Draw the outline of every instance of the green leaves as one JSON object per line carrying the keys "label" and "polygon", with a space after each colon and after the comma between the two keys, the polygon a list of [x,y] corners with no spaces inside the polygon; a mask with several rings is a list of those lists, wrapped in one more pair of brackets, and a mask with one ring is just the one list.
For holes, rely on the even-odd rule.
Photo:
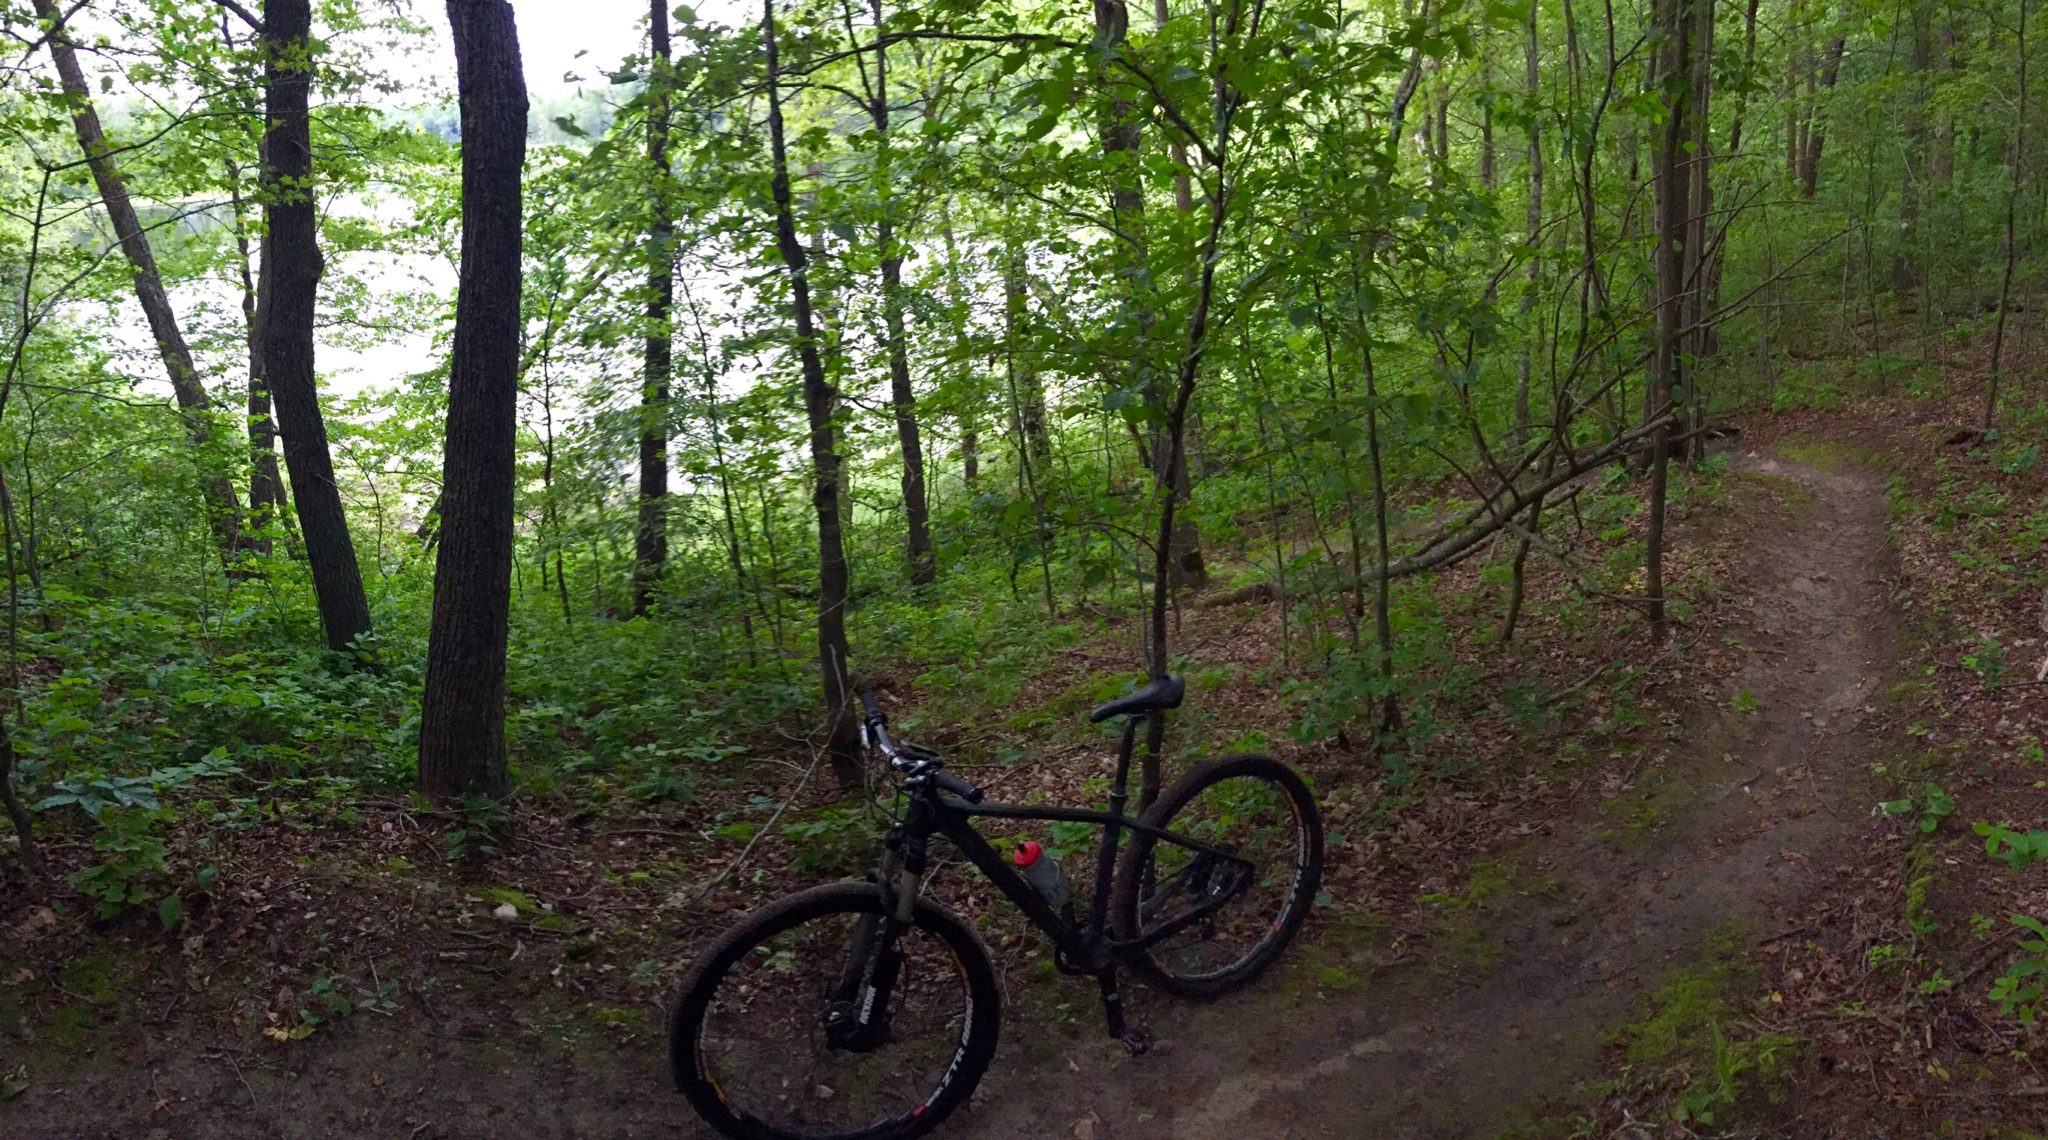
{"label": "green leaves", "polygon": [[1984,840],[1985,853],[2006,863],[2012,870],[2017,871],[2048,857],[2048,832],[2037,829],[2021,832],[2015,831],[2002,824],[1996,825],[1980,821],[1972,827],[1975,833]]}

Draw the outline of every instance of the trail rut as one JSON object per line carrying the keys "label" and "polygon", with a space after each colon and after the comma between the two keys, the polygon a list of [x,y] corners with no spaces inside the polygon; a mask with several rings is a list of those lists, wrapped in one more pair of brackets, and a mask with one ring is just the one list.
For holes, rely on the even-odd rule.
{"label": "trail rut", "polygon": [[[1129,1060],[1107,1053],[1030,1073],[1003,1064],[959,1127],[964,1134],[999,1139],[1072,1135],[1102,1140],[1249,1140],[1260,1137],[1484,1137],[1527,1123],[1600,1067],[1603,1046],[1662,979],[1698,957],[1702,943],[1734,922],[1756,937],[1780,932],[1821,880],[1814,868],[1870,805],[1863,788],[1875,746],[1864,728],[1894,653],[1894,626],[1883,579],[1885,502],[1879,477],[1855,468],[1825,470],[1772,455],[1739,460],[1738,475],[1777,491],[1779,514],[1738,538],[1752,558],[1737,584],[1736,673],[1715,706],[1701,701],[1675,744],[1638,774],[1639,809],[1666,821],[1639,831],[1598,805],[1511,853],[1519,878],[1545,888],[1488,905],[1462,948],[1424,950],[1425,963],[1390,969],[1317,1001],[1278,978],[1254,994],[1195,1008],[1153,1005],[1153,1028],[1172,1051]],[[1427,963],[1432,953],[1480,959],[1449,975]]]}

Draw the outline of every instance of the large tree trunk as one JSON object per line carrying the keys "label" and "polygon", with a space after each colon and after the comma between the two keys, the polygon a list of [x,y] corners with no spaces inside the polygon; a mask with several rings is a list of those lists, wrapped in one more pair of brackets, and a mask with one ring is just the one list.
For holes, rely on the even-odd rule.
{"label": "large tree trunk", "polygon": [[215,450],[211,401],[198,375],[165,289],[151,249],[105,137],[77,57],[76,47],[54,0],[35,0],[36,14],[47,27],[51,54],[71,106],[74,131],[101,197],[117,241],[133,273],[135,293],[155,339],[200,470],[208,522],[224,565],[232,566],[239,543],[241,508],[224,460]]}
{"label": "large tree trunk", "polygon": [[347,651],[372,628],[369,609],[333,466],[318,396],[314,362],[314,325],[318,283],[324,267],[317,240],[308,103],[313,65],[310,56],[310,0],[266,0],[264,36],[268,103],[264,182],[268,206],[267,264],[263,266],[266,303],[260,307],[263,342],[262,372],[276,406],[288,474],[327,643],[332,650]]}
{"label": "large tree trunk", "polygon": [[674,228],[668,148],[671,118],[669,87],[671,55],[667,0],[649,0],[653,64],[648,121],[648,141],[653,219],[648,236],[649,280],[639,450],[639,508],[635,552],[632,604],[635,615],[646,612],[654,587],[663,572],[667,556],[666,501],[668,487],[667,424],[672,369],[673,245]]}
{"label": "large tree trunk", "polygon": [[[892,404],[902,458],[901,486],[906,520],[906,556],[912,585],[924,585],[934,581],[936,569],[930,530],[921,441],[910,371],[903,308],[901,272],[904,256],[898,245],[891,210],[894,199],[888,134],[890,122],[886,49],[878,45],[875,52],[874,86],[870,110],[878,141],[878,190],[882,198],[882,215],[877,229],[881,260],[880,267]],[[873,0],[872,12],[878,35],[884,21],[881,0]]]}
{"label": "large tree trunk", "polygon": [[860,787],[863,777],[856,723],[849,707],[850,667],[844,620],[849,588],[849,573],[843,550],[839,502],[841,461],[837,451],[833,414],[838,394],[825,375],[808,279],[809,256],[795,227],[779,85],[779,58],[776,38],[774,0],[764,0],[763,26],[777,246],[789,274],[813,464],[813,502],[818,528],[820,579],[817,642],[826,715],[827,753],[842,791]]}
{"label": "large tree trunk", "polygon": [[440,800],[474,792],[501,798],[508,790],[504,731],[505,674],[513,543],[522,234],[521,174],[527,137],[527,101],[513,10],[507,0],[447,0],[455,47],[462,136],[462,252],[449,386],[439,547],[420,731],[419,775],[421,792]]}

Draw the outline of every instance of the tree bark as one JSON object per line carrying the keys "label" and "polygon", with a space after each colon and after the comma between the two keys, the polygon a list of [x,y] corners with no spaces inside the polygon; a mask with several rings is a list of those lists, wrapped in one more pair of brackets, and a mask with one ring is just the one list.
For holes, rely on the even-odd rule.
{"label": "tree bark", "polygon": [[420,730],[419,778],[421,791],[440,800],[476,792],[499,798],[508,792],[504,730],[505,675],[513,544],[522,235],[521,175],[527,137],[527,100],[513,10],[507,0],[447,0],[456,53],[462,137],[462,254],[449,385],[439,548]]}
{"label": "tree bark", "polygon": [[[1119,239],[1124,245],[1120,273],[1138,344],[1134,378],[1149,424],[1140,458],[1151,470],[1155,488],[1181,487],[1183,504],[1187,501],[1188,482],[1184,447],[1170,471],[1166,465],[1175,451],[1166,440],[1172,394],[1166,385],[1169,375],[1153,363],[1153,334],[1157,321],[1156,300],[1148,279],[1148,251],[1141,169],[1139,118],[1130,99],[1112,83],[1106,62],[1098,79],[1109,92],[1099,129],[1100,147],[1110,171],[1110,201]],[[1171,552],[1165,563],[1173,587],[1198,585],[1207,577],[1197,531],[1185,517],[1169,537]],[[1129,13],[1123,0],[1094,0],[1095,49],[1105,57],[1125,52]]]}
{"label": "tree bark", "polygon": [[1711,102],[1714,0],[1689,0],[1686,19],[1690,20],[1686,125],[1684,168],[1687,192],[1682,268],[1681,347],[1686,454],[1689,459],[1704,458],[1705,435],[1700,430],[1704,403],[1697,389],[1698,361],[1712,355],[1714,343],[1712,311],[1705,307],[1705,284],[1712,203],[1712,161]]}
{"label": "tree bark", "polygon": [[789,276],[807,416],[814,477],[812,500],[817,521],[820,570],[817,641],[826,717],[826,750],[842,792],[857,789],[864,782],[856,723],[849,707],[850,667],[844,620],[850,582],[843,547],[839,502],[841,465],[833,419],[838,394],[824,370],[808,278],[809,256],[795,227],[779,80],[774,0],[763,0],[763,28],[772,172],[771,182],[777,244]]}
{"label": "tree bark", "polygon": [[[1934,145],[1929,158],[1931,176],[1944,185],[1951,183],[1953,177],[1956,130],[1956,119],[1952,112],[1945,109],[1938,111],[1933,131]],[[1958,36],[1954,24],[1945,22],[1938,36],[1944,68],[1956,67],[1955,52]]]}
{"label": "tree bark", "polygon": [[230,193],[237,226],[236,235],[249,362],[249,378],[247,395],[250,466],[247,545],[267,555],[271,552],[271,539],[265,532],[272,522],[285,519],[286,498],[277,455],[277,440],[269,389],[264,377],[264,317],[267,310],[270,243],[267,232],[252,246],[249,236],[249,209],[241,193],[241,171],[233,161],[227,163]]}
{"label": "tree bark", "polygon": [[[1541,339],[1536,329],[1526,327],[1533,318],[1542,276],[1541,241],[1544,183],[1544,157],[1542,149],[1541,119],[1531,107],[1527,129],[1528,197],[1525,213],[1525,241],[1529,258],[1526,287],[1518,307],[1524,326],[1522,345],[1517,361],[1517,382],[1514,412],[1514,450],[1519,452],[1527,447],[1531,423],[1530,399],[1533,374],[1533,354]],[[1540,45],[1537,6],[1532,3],[1527,17],[1524,65],[1525,93],[1532,103],[1540,96]]]}
{"label": "tree bark", "polygon": [[[1754,73],[1757,38],[1757,19],[1760,0],[1747,0],[1744,19],[1744,41],[1741,83],[1734,95],[1735,102],[1731,119],[1727,152],[1731,158],[1740,159],[1748,108],[1749,85]],[[1709,314],[1720,312],[1719,299],[1726,249],[1726,236],[1712,251],[1700,286],[1703,296],[1702,311]],[[1699,213],[1705,218],[1708,211],[1701,209]],[[1718,349],[1717,337],[1711,347]]]}
{"label": "tree bark", "polygon": [[[923,468],[923,454],[909,365],[903,306],[901,273],[904,256],[895,235],[889,130],[890,120],[886,49],[878,44],[874,54],[874,82],[870,112],[877,136],[878,190],[882,200],[878,234],[881,260],[880,269],[892,408],[900,445],[902,464],[901,486],[906,520],[906,556],[911,584],[922,586],[934,581],[936,570]],[[883,23],[882,0],[873,0],[871,11],[878,33]]]}
{"label": "tree bark", "polygon": [[198,374],[165,289],[151,249],[105,136],[77,57],[77,51],[54,0],[35,0],[36,15],[47,28],[51,54],[71,107],[74,132],[89,167],[119,245],[132,270],[135,293],[156,342],[200,470],[208,524],[225,566],[231,567],[240,544],[241,506],[221,456],[216,454],[211,401]]}
{"label": "tree bark", "polygon": [[1029,318],[1029,302],[1026,284],[1027,264],[1014,210],[1005,218],[1004,283],[1004,353],[1009,403],[1023,489],[1032,502],[1044,596],[1048,614],[1057,614],[1057,603],[1052,584],[1050,565],[1053,532],[1047,513],[1046,481],[1050,478],[1052,455],[1046,422],[1045,389],[1034,356],[1022,348],[1023,330]]}
{"label": "tree bark", "polygon": [[[1817,191],[1819,164],[1825,142],[1825,130],[1818,102],[1818,93],[1831,91],[1838,79],[1840,63],[1844,54],[1846,39],[1845,34],[1837,34],[1828,44],[1819,71],[1816,98],[1808,113],[1809,121],[1804,131],[1800,179],[1800,191],[1803,198],[1813,198]],[[1809,75],[1810,86],[1814,78]]]}
{"label": "tree bark", "polygon": [[674,301],[673,257],[674,227],[668,147],[671,124],[669,0],[649,0],[652,65],[647,132],[653,218],[648,235],[649,298],[647,304],[639,452],[639,504],[632,597],[633,613],[644,614],[667,563],[666,500],[668,488],[667,429],[673,361],[671,313]]}
{"label": "tree bark", "polygon": [[371,616],[336,479],[317,391],[314,326],[318,284],[325,264],[317,242],[309,116],[309,92],[313,67],[310,55],[311,0],[266,0],[264,35],[268,107],[263,181],[267,200],[267,264],[263,266],[267,304],[262,305],[263,373],[276,406],[287,470],[328,648],[362,654],[355,643],[371,630]]}
{"label": "tree bark", "polygon": [[[1662,30],[1663,44],[1658,54],[1658,89],[1667,93],[1666,116],[1656,152],[1654,175],[1657,184],[1655,268],[1656,288],[1655,352],[1645,422],[1667,420],[1674,395],[1682,389],[1685,243],[1689,227],[1691,179],[1685,169],[1686,149],[1694,136],[1691,122],[1695,8],[1712,0],[1656,0],[1656,21]],[[1661,644],[1668,636],[1663,579],[1663,541],[1672,427],[1667,424],[1653,434],[1645,561],[1646,601],[1654,640]]]}
{"label": "tree bark", "polygon": [[1915,0],[1912,7],[1911,88],[1907,98],[1905,140],[1900,191],[1900,219],[1899,248],[1895,250],[1891,274],[1893,290],[1901,302],[1918,288],[1921,272],[1918,253],[1921,242],[1920,224],[1922,179],[1917,165],[1930,155],[1930,133],[1927,106],[1933,50],[1932,12],[1926,0]]}
{"label": "tree bark", "polygon": [[18,837],[20,863],[26,873],[34,875],[40,872],[41,862],[33,831],[32,819],[14,784],[13,773],[16,756],[11,728],[5,723],[5,710],[0,708],[0,806],[3,806]]}
{"label": "tree bark", "polygon": [[2009,303],[2018,250],[2016,228],[2018,200],[2025,177],[2026,122],[2028,109],[2027,0],[2019,0],[2016,47],[2017,69],[2017,105],[2014,118],[2014,138],[2009,151],[2009,182],[2006,200],[2003,270],[1998,298],[1993,350],[1988,376],[1983,428],[1988,434],[1994,426],[1999,396]]}

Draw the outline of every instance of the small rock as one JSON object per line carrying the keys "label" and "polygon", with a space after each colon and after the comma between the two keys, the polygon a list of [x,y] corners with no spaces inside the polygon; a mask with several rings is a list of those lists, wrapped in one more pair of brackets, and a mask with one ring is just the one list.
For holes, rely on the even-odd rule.
{"label": "small rock", "polygon": [[515,921],[518,917],[518,910],[516,906],[507,902],[498,905],[493,911],[493,917],[502,922],[508,922]]}

